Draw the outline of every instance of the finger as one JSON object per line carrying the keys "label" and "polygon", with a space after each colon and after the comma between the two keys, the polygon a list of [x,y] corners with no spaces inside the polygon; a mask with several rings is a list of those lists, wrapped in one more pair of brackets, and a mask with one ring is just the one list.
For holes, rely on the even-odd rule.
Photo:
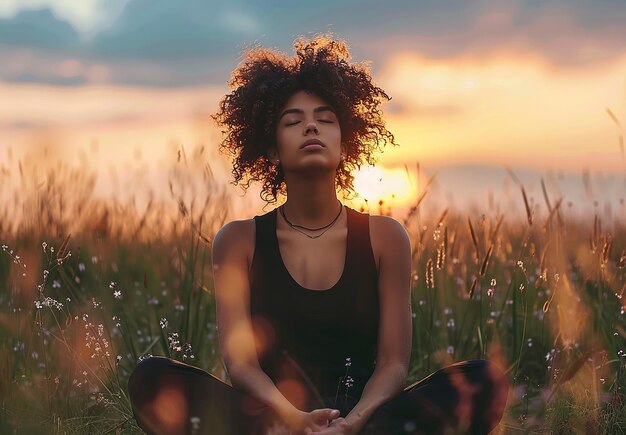
{"label": "finger", "polygon": [[326,408],[321,410],[320,410],[321,412],[322,410],[326,417],[330,419],[339,417],[340,413],[340,411],[336,409]]}

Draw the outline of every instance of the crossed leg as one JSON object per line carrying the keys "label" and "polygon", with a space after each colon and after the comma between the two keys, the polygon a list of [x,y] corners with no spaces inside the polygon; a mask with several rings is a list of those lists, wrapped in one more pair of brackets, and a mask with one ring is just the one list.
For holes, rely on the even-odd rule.
{"label": "crossed leg", "polygon": [[131,375],[128,384],[133,412],[138,425],[148,434],[211,434],[222,435],[245,434],[264,434],[263,428],[273,416],[270,408],[265,404],[225,383],[218,378],[199,368],[163,357],[151,357],[140,362]]}
{"label": "crossed leg", "polygon": [[[269,406],[223,382],[218,378],[198,368],[162,357],[151,357],[139,363],[129,379],[129,391],[134,415],[140,427],[148,434],[189,434],[244,435],[265,434],[276,421],[276,416]],[[365,435],[439,433],[447,432],[481,434],[488,433],[500,420],[505,408],[508,385],[502,372],[495,365],[483,360],[470,360],[448,366],[405,388],[402,393],[380,406],[370,418],[361,433]],[[344,415],[357,403],[355,398],[342,405]]]}
{"label": "crossed leg", "polygon": [[361,434],[434,434],[455,433],[486,434],[496,426],[502,418],[508,393],[508,383],[502,371],[495,365],[485,360],[469,360],[450,365],[405,388],[403,392],[379,407],[371,417]]}

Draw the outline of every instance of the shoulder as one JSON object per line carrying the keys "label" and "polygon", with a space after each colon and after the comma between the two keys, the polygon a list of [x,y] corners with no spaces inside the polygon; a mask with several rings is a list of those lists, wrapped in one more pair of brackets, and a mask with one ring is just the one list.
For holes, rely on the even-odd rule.
{"label": "shoulder", "polygon": [[409,241],[409,236],[404,226],[394,218],[382,215],[370,215],[370,236],[382,241],[396,242],[403,241]]}
{"label": "shoulder", "polygon": [[387,256],[391,253],[402,251],[406,251],[407,247],[410,253],[410,238],[404,226],[394,218],[382,215],[369,215],[370,229],[370,238],[374,255],[376,259],[377,266],[380,266],[380,259]]}
{"label": "shoulder", "polygon": [[234,220],[227,223],[219,229],[214,238],[212,246],[214,256],[226,255],[228,253],[237,253],[245,256],[250,260],[254,250],[255,235],[256,227],[254,219],[245,219],[241,220]]}

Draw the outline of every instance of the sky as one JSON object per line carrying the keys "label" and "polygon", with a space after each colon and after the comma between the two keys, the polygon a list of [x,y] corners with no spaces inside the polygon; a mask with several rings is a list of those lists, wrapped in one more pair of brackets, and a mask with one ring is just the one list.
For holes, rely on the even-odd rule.
{"label": "sky", "polygon": [[[45,142],[68,150],[99,142],[102,166],[128,160],[130,165],[139,148],[165,157],[173,140],[191,147],[201,143],[215,144],[219,139],[208,118],[227,89],[226,82],[247,48],[256,45],[269,46],[291,54],[294,38],[329,31],[348,42],[354,61],[370,61],[373,78],[393,99],[383,107],[389,128],[395,134],[400,147],[387,150],[378,160],[387,188],[376,187],[376,193],[398,191],[403,166],[421,164],[425,170],[449,175],[441,180],[441,197],[474,195],[457,184],[459,175],[482,180],[481,174],[494,173],[485,183],[502,190],[509,166],[529,175],[529,184],[550,172],[563,173],[569,184],[554,187],[581,191],[581,174],[588,172],[612,183],[599,190],[610,201],[625,197],[626,169],[620,136],[626,117],[626,2],[614,0],[495,0],[465,1],[439,0],[395,1],[354,0],[310,2],[243,0],[225,2],[153,0],[0,0],[0,159],[10,147],[22,149]],[[406,188],[416,184],[405,179]]]}

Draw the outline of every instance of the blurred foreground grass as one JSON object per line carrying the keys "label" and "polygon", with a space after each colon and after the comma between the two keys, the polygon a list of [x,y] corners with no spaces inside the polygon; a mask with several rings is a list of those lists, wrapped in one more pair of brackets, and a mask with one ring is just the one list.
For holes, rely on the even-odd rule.
{"label": "blurred foreground grass", "polygon": [[[210,253],[212,235],[229,219],[231,198],[214,183],[209,165],[190,166],[179,160],[177,172],[168,173],[170,197],[162,202],[149,198],[142,210],[134,201],[98,200],[93,194],[94,177],[86,171],[61,165],[39,174],[27,173],[19,162],[19,176],[4,166],[0,214],[0,433],[140,433],[132,417],[125,383],[137,362],[148,355],[165,355],[197,366],[227,380],[217,342]],[[487,358],[503,366],[512,386],[505,417],[496,432],[625,433],[626,337],[626,279],[626,222],[623,202],[614,220],[571,218],[561,206],[563,198],[552,198],[544,191],[546,214],[535,213],[521,185],[519,199],[528,210],[525,220],[517,219],[515,214],[428,209],[427,187],[407,216],[393,216],[404,223],[412,238],[414,331],[410,381],[414,381],[449,363],[472,358]],[[201,148],[192,160],[204,161]],[[13,176],[19,184],[5,182]]]}

